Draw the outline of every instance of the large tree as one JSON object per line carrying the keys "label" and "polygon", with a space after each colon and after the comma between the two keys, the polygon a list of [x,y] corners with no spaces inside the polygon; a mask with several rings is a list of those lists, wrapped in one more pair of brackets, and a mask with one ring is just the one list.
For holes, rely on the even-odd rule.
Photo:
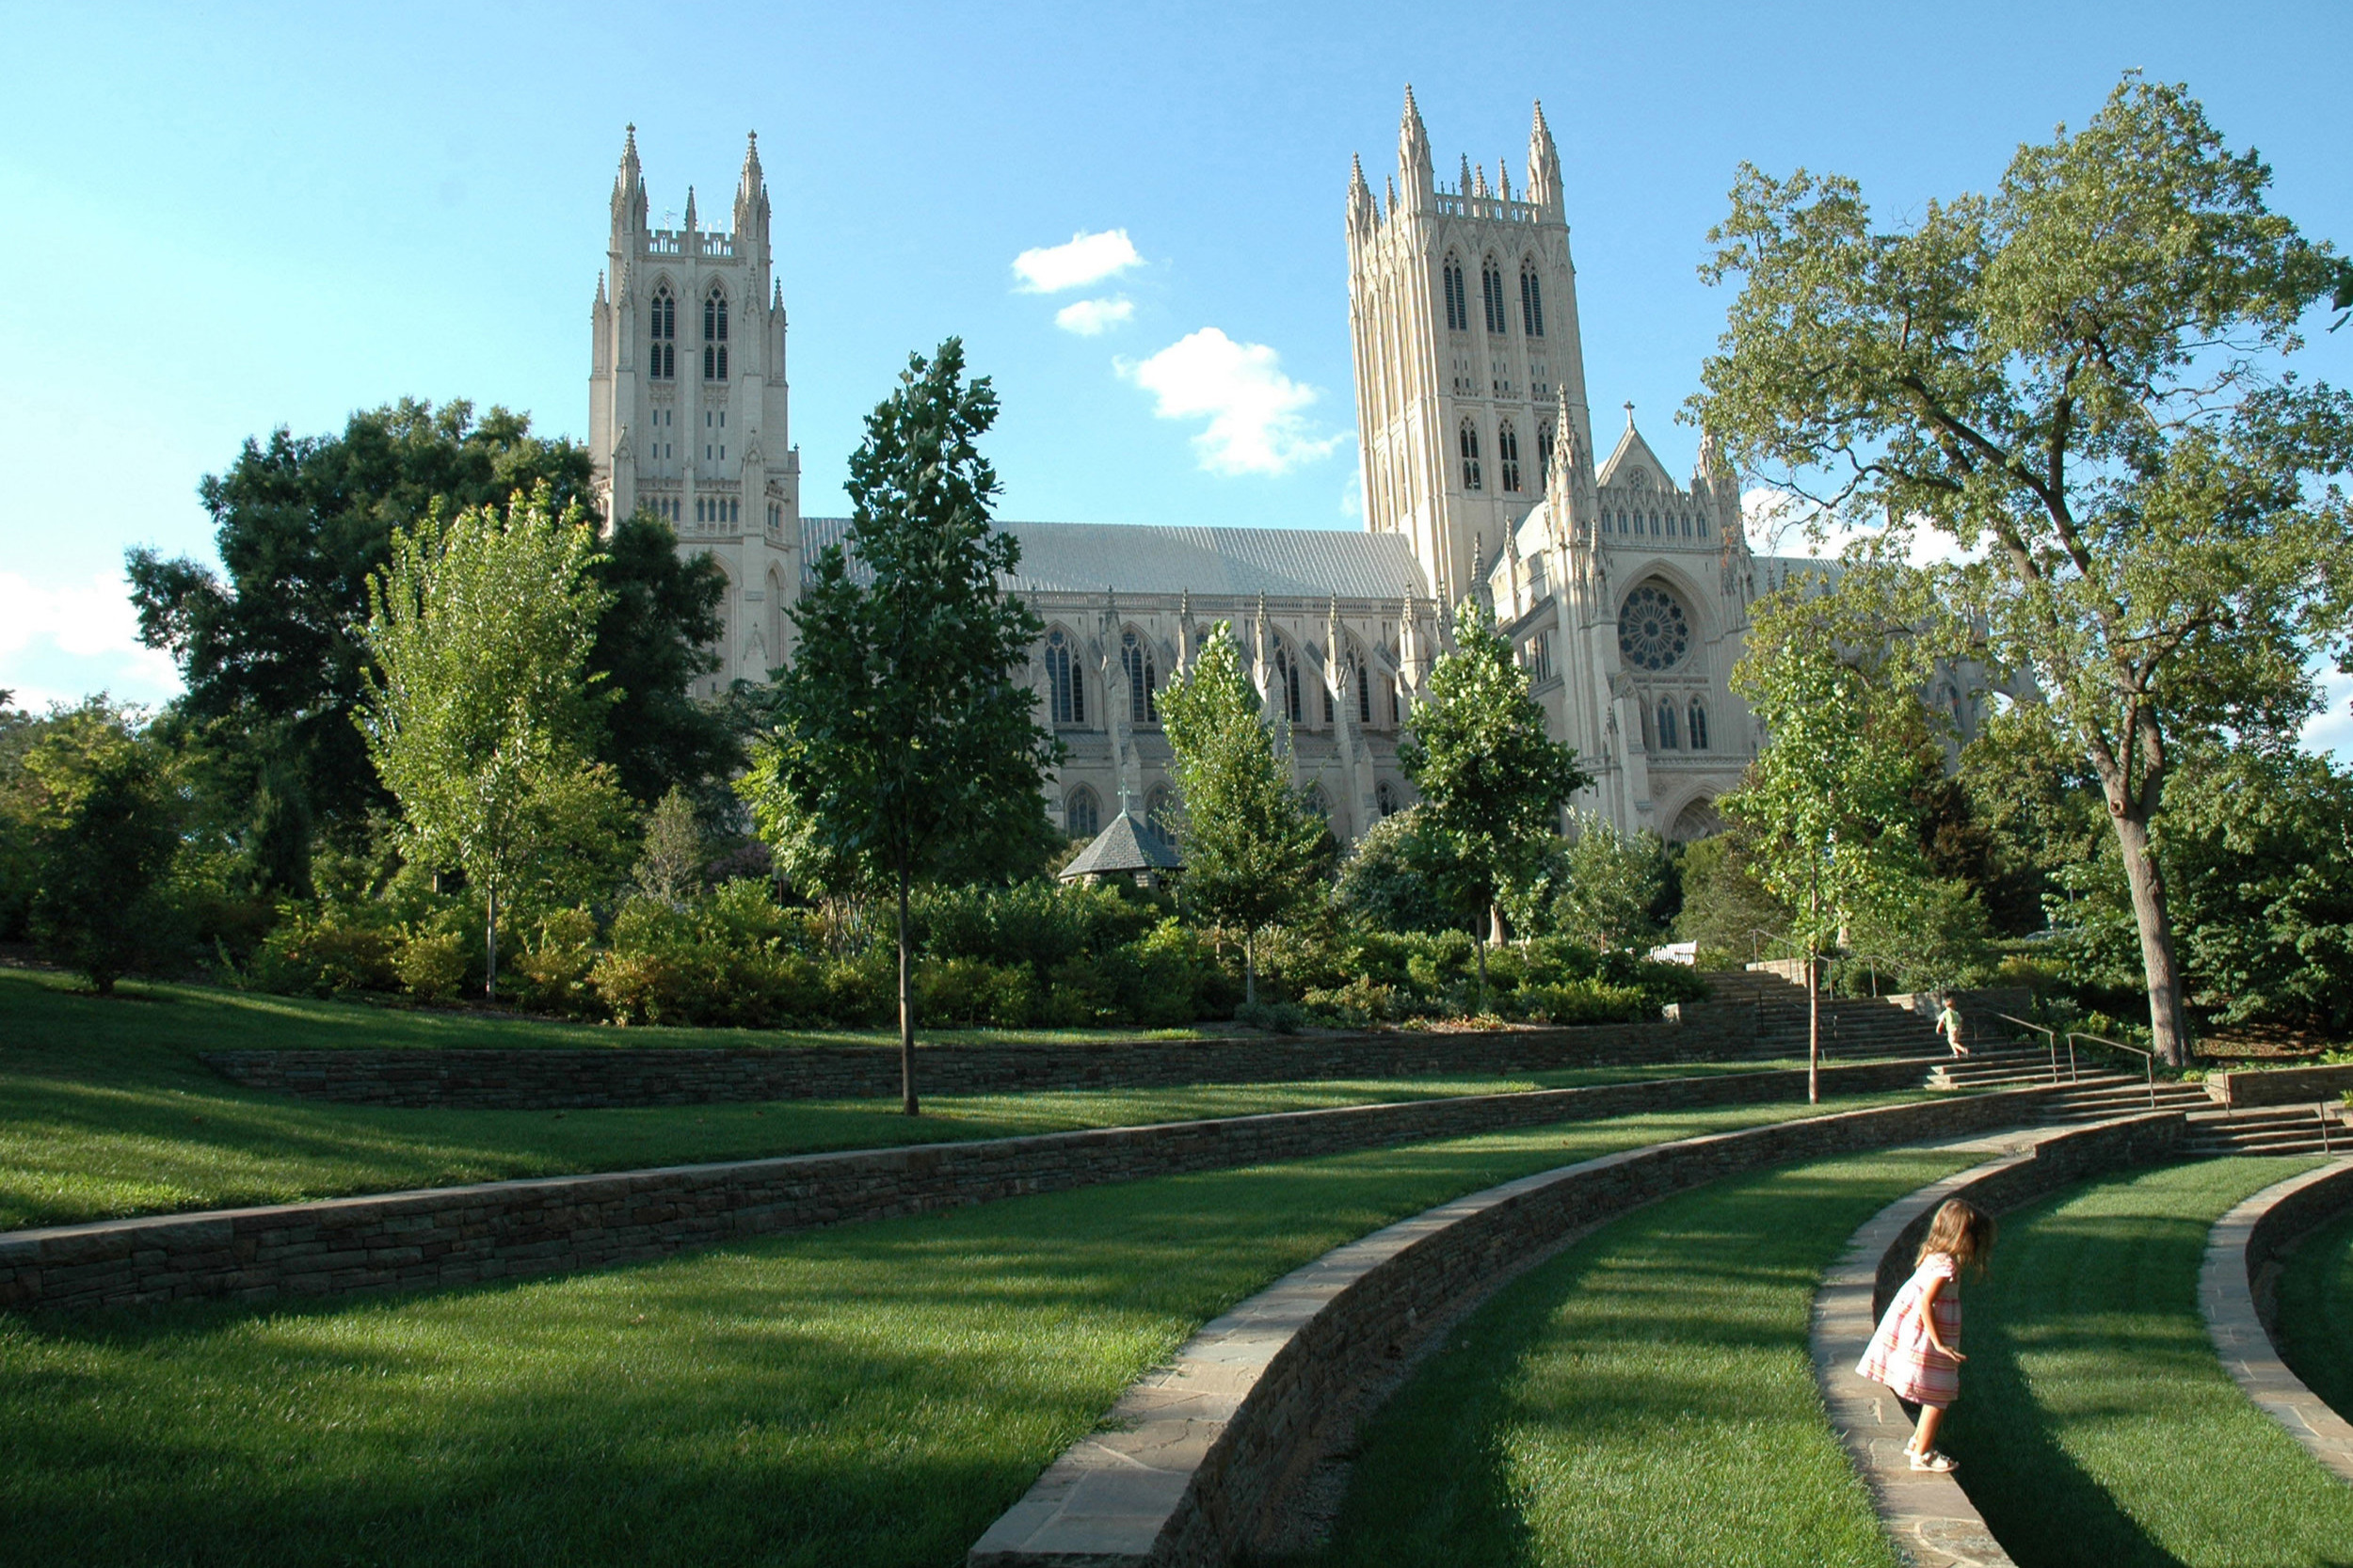
{"label": "large tree", "polygon": [[846,539],[818,558],[814,582],[792,611],[799,644],[774,694],[776,735],[759,745],[745,791],[762,823],[791,830],[792,850],[895,895],[904,1111],[917,1114],[909,904],[913,885],[970,856],[973,844],[1008,835],[1032,835],[1045,776],[1060,752],[1034,714],[1034,693],[1014,679],[1043,624],[1001,585],[1019,562],[1018,542],[992,526],[990,509],[1000,485],[977,445],[1000,407],[987,376],[966,381],[962,342],[950,337],[931,358],[913,355],[897,389],[867,417],[864,440],[850,460],[852,518]]}
{"label": "large tree", "polygon": [[1502,925],[1496,906],[1500,888],[1539,862],[1553,841],[1568,799],[1593,782],[1567,745],[1549,740],[1542,709],[1529,696],[1529,679],[1485,607],[1475,600],[1465,601],[1455,616],[1455,647],[1433,664],[1424,699],[1414,706],[1410,732],[1400,747],[1400,762],[1420,793],[1427,826],[1450,847],[1459,869],[1461,901],[1473,920],[1481,991],[1486,993],[1486,936]]}
{"label": "large tree", "polygon": [[484,904],[488,996],[496,996],[499,916],[540,861],[574,861],[620,808],[609,765],[589,761],[604,716],[585,667],[596,624],[609,596],[593,579],[596,536],[577,506],[554,515],[549,486],[506,508],[472,507],[445,521],[437,515],[393,534],[391,563],[366,584],[372,612],[363,634],[374,666],[363,673],[368,696],[358,723],[373,762],[401,808],[404,848],[420,864],[458,868]]}
{"label": "large tree", "polygon": [[1942,530],[1982,557],[1939,570],[1943,590],[1977,618],[1988,654],[2096,773],[2130,886],[2156,1047],[2177,1064],[2189,1049],[2171,919],[2151,834],[2177,747],[2204,731],[2290,734],[2317,701],[2307,665],[2316,644],[2341,638],[2353,554],[2342,494],[2316,482],[2343,473],[2353,452],[2353,411],[2343,395],[2278,368],[2342,272],[2330,254],[2265,205],[2269,170],[2251,153],[2232,153],[2187,92],[2132,75],[2082,131],[2020,149],[1994,190],[1928,204],[1910,224],[1876,225],[1854,181],[1799,172],[1781,180],[1743,166],[1705,275],[1741,285],[1694,411],[1763,480],[1817,502],[1827,521]]}
{"label": "large tree", "polygon": [[1310,808],[1265,719],[1265,701],[1242,672],[1231,624],[1218,623],[1189,667],[1171,678],[1158,703],[1182,802],[1184,867],[1179,897],[1185,905],[1216,923],[1241,933],[1246,1003],[1256,1004],[1256,942],[1259,932],[1306,906],[1322,882],[1330,829]]}
{"label": "large tree", "polygon": [[[261,887],[306,890],[313,830],[350,835],[389,803],[351,719],[362,701],[368,577],[390,563],[394,531],[417,526],[438,506],[445,517],[546,487],[555,512],[592,501],[589,454],[578,443],[533,436],[528,417],[494,408],[478,419],[471,403],[403,402],[353,414],[340,434],[296,438],[284,428],[247,444],[227,472],[202,480],[199,493],[214,520],[221,568],[135,549],[127,563],[143,640],[177,659],[187,689],[168,719],[209,754],[225,785],[251,802],[242,836]],[[681,560],[667,524],[645,512],[614,527],[595,570],[609,595],[587,663],[618,696],[618,708],[599,746],[641,803],[729,767],[738,754],[723,724],[686,697],[689,682],[715,666],[703,647],[717,636],[724,575],[705,555]]]}
{"label": "large tree", "polygon": [[172,756],[143,729],[137,712],[115,707],[102,695],[24,728],[30,743],[0,768],[0,829],[22,839],[24,869],[31,872],[26,924],[42,954],[79,972],[99,994],[111,994],[118,977],[155,953],[158,933],[170,923],[157,901],[157,890],[179,847],[180,808]]}

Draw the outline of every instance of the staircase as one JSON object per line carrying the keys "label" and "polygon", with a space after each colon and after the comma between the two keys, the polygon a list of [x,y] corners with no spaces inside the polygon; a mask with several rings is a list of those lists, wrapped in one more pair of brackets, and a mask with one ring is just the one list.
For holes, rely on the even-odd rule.
{"label": "staircase", "polygon": [[[2152,1087],[2146,1077],[2103,1066],[2083,1068],[2071,1080],[2062,1055],[2059,1070],[2063,1089],[2044,1101],[2041,1118],[2046,1124],[2091,1122],[2159,1110],[2184,1112],[2187,1125],[2184,1153],[2196,1156],[2353,1153],[2353,1132],[2339,1121],[2323,1119],[2328,1106],[2303,1105],[2233,1111],[2216,1104],[2201,1085],[2160,1080]],[[1943,1061],[1928,1076],[1930,1089],[1986,1089],[2030,1086],[2053,1082],[2050,1054],[2042,1046],[1988,1039],[1966,1058]]]}
{"label": "staircase", "polygon": [[[2047,1124],[2088,1123],[2158,1110],[2184,1112],[2188,1126],[2185,1152],[2194,1156],[2353,1154],[2353,1127],[2335,1118],[2335,1107],[2313,1104],[2233,1111],[2214,1103],[2201,1085],[2160,1080],[2152,1087],[2144,1075],[2080,1064],[2072,1079],[2063,1050],[2057,1067],[2063,1090],[2044,1099],[2040,1116]],[[1989,1018],[1971,1018],[1971,1055],[1954,1059],[1927,1017],[1880,999],[1831,999],[1819,1001],[1823,1059],[1844,1061],[1917,1058],[1933,1064],[1925,1086],[1940,1090],[2012,1088],[2052,1084],[2052,1054],[2040,1041],[2021,1042]],[[1709,975],[1716,1003],[1754,1009],[1759,1056],[1804,1056],[1807,1040],[1807,999],[1802,985],[1769,971],[1744,970]]]}

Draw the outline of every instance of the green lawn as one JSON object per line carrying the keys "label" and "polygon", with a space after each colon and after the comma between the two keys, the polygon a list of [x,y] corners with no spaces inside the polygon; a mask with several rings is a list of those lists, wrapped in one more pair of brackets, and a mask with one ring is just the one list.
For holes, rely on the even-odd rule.
{"label": "green lawn", "polygon": [[[1564,1070],[1515,1077],[1457,1077],[927,1097],[924,1116],[905,1119],[891,1100],[739,1102],[688,1107],[528,1112],[384,1109],[308,1103],[240,1088],[215,1075],[168,1030],[140,1037],[123,1021],[172,1017],[184,1004],[202,1015],[216,997],[264,1010],[283,1004],[303,1016],[330,1005],[196,991],[187,1000],[104,1001],[24,982],[24,971],[0,971],[0,1009],[32,999],[33,1044],[14,1039],[21,1015],[4,1011],[12,1043],[0,1046],[0,1228],[481,1180],[1046,1131],[1619,1080],[1643,1076],[1758,1069],[1756,1063]],[[386,1026],[385,1044],[420,1016],[345,1005],[338,1013]],[[104,1026],[82,1033],[58,1027],[59,1017],[88,1016]]]}
{"label": "green lawn", "polygon": [[2353,1492],[2324,1469],[2230,1380],[2214,1351],[2195,1298],[2211,1224],[2244,1197],[2314,1163],[2298,1158],[2242,1158],[2186,1162],[2091,1183],[2006,1220],[1988,1278],[1966,1283],[1964,1346],[1970,1355],[1942,1445],[1957,1457],[1967,1491],[2021,1568],[2313,1568],[2353,1560]]}
{"label": "green lawn", "polygon": [[587,1274],[384,1302],[241,1310],[216,1305],[86,1319],[0,1317],[0,1532],[12,1560],[47,1564],[673,1564],[949,1565],[1061,1448],[1094,1427],[1123,1387],[1204,1320],[1292,1267],[1393,1220],[1497,1181],[1628,1146],[1787,1117],[1799,1108],[1776,1105],[1579,1124],[1257,1168],[1145,1180],[786,1238]]}
{"label": "green lawn", "polygon": [[2281,1358],[2312,1390],[2341,1415],[2353,1416],[2353,1212],[2347,1212],[2313,1232],[2285,1261],[2278,1281],[2277,1321]]}
{"label": "green lawn", "polygon": [[1368,1429],[1334,1539],[1317,1560],[1329,1565],[1453,1565],[1848,1564],[1892,1568],[1896,1561],[1866,1492],[1825,1418],[1807,1348],[1810,1306],[1821,1275],[1855,1230],[1882,1207],[1977,1157],[1899,1150],[1788,1168],[1724,1181],[1618,1220],[1523,1277],[1469,1318]]}

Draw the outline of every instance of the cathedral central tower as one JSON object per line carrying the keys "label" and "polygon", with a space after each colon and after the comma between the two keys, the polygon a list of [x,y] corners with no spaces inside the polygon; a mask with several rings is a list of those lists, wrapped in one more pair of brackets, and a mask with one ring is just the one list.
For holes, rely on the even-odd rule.
{"label": "cathedral central tower", "polygon": [[1453,188],[1435,182],[1429,138],[1409,87],[1401,125],[1398,171],[1384,201],[1374,196],[1359,163],[1351,177],[1346,221],[1350,261],[1350,309],[1365,507],[1370,530],[1405,536],[1441,601],[1453,604],[1473,589],[1522,518],[1543,500],[1558,410],[1564,407],[1584,450],[1593,451],[1573,266],[1558,150],[1538,104],[1530,130],[1524,189],[1515,197],[1500,159],[1493,183],[1465,157]]}

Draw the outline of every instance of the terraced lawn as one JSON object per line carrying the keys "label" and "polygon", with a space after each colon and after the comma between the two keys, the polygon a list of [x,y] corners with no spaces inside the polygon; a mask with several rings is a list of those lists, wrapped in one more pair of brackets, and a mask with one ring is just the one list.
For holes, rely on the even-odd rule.
{"label": "terraced lawn", "polygon": [[[423,1015],[160,986],[153,998],[110,1001],[66,994],[55,977],[0,969],[0,1230],[137,1214],[302,1199],[461,1182],[997,1136],[1609,1081],[1657,1075],[1756,1070],[1763,1063],[1567,1070],[1513,1077],[1471,1076],[927,1097],[924,1116],[906,1119],[891,1100],[739,1102],[701,1106],[535,1112],[414,1110],[316,1104],[248,1090],[225,1081],[197,1060],[221,1013],[278,1019],[244,1044],[300,1044],[311,1020],[328,1016],[357,1044],[403,1045]],[[744,1032],[712,1031],[705,1043],[744,1044]],[[578,1030],[608,1042],[649,1032]],[[489,1020],[495,1031],[543,1028]]]}
{"label": "terraced lawn", "polygon": [[2005,1222],[1988,1279],[1968,1284],[1963,1391],[1945,1429],[1944,1446],[1961,1462],[1960,1477],[1993,1531],[2022,1568],[2310,1568],[2353,1561],[2353,1496],[2243,1395],[2219,1364],[2196,1304],[2196,1287],[2211,1224],[2243,1198],[2315,1162],[2290,1157],[2191,1161],[2096,1182],[2032,1207]]}
{"label": "terraced lawn", "polygon": [[1327,1566],[1669,1564],[1895,1567],[1866,1492],[1828,1424],[1813,1374],[1807,1334],[1814,1291],[1854,1231],[1883,1206],[1981,1156],[1895,1151],[1795,1166],[1732,1179],[1673,1198],[1604,1227],[1521,1278],[1470,1317],[1368,1429],[1331,1544],[1312,1560]]}
{"label": "terraced lawn", "polygon": [[2347,1212],[2313,1232],[2284,1262],[2277,1285],[2277,1336],[2282,1359],[2308,1386],[2340,1415],[2353,1420],[2353,1211]]}
{"label": "terraced lawn", "polygon": [[[1235,1171],[1159,1178],[787,1238],[590,1274],[362,1304],[0,1319],[0,1536],[17,1561],[60,1564],[950,1564],[1061,1448],[1092,1428],[1124,1385],[1210,1316],[1328,1248],[1466,1191],[1609,1151],[1802,1113],[1774,1105],[1586,1123]],[[1797,1176],[1791,1192],[1846,1207],[1830,1229],[1943,1165],[1899,1160],[1879,1177]],[[1717,1253],[1729,1278],[1784,1274],[1704,1205],[1689,1211],[1689,1249]],[[1779,1326],[1730,1324],[1728,1349]],[[1680,1352],[1661,1350],[1658,1374],[1672,1378]]]}

